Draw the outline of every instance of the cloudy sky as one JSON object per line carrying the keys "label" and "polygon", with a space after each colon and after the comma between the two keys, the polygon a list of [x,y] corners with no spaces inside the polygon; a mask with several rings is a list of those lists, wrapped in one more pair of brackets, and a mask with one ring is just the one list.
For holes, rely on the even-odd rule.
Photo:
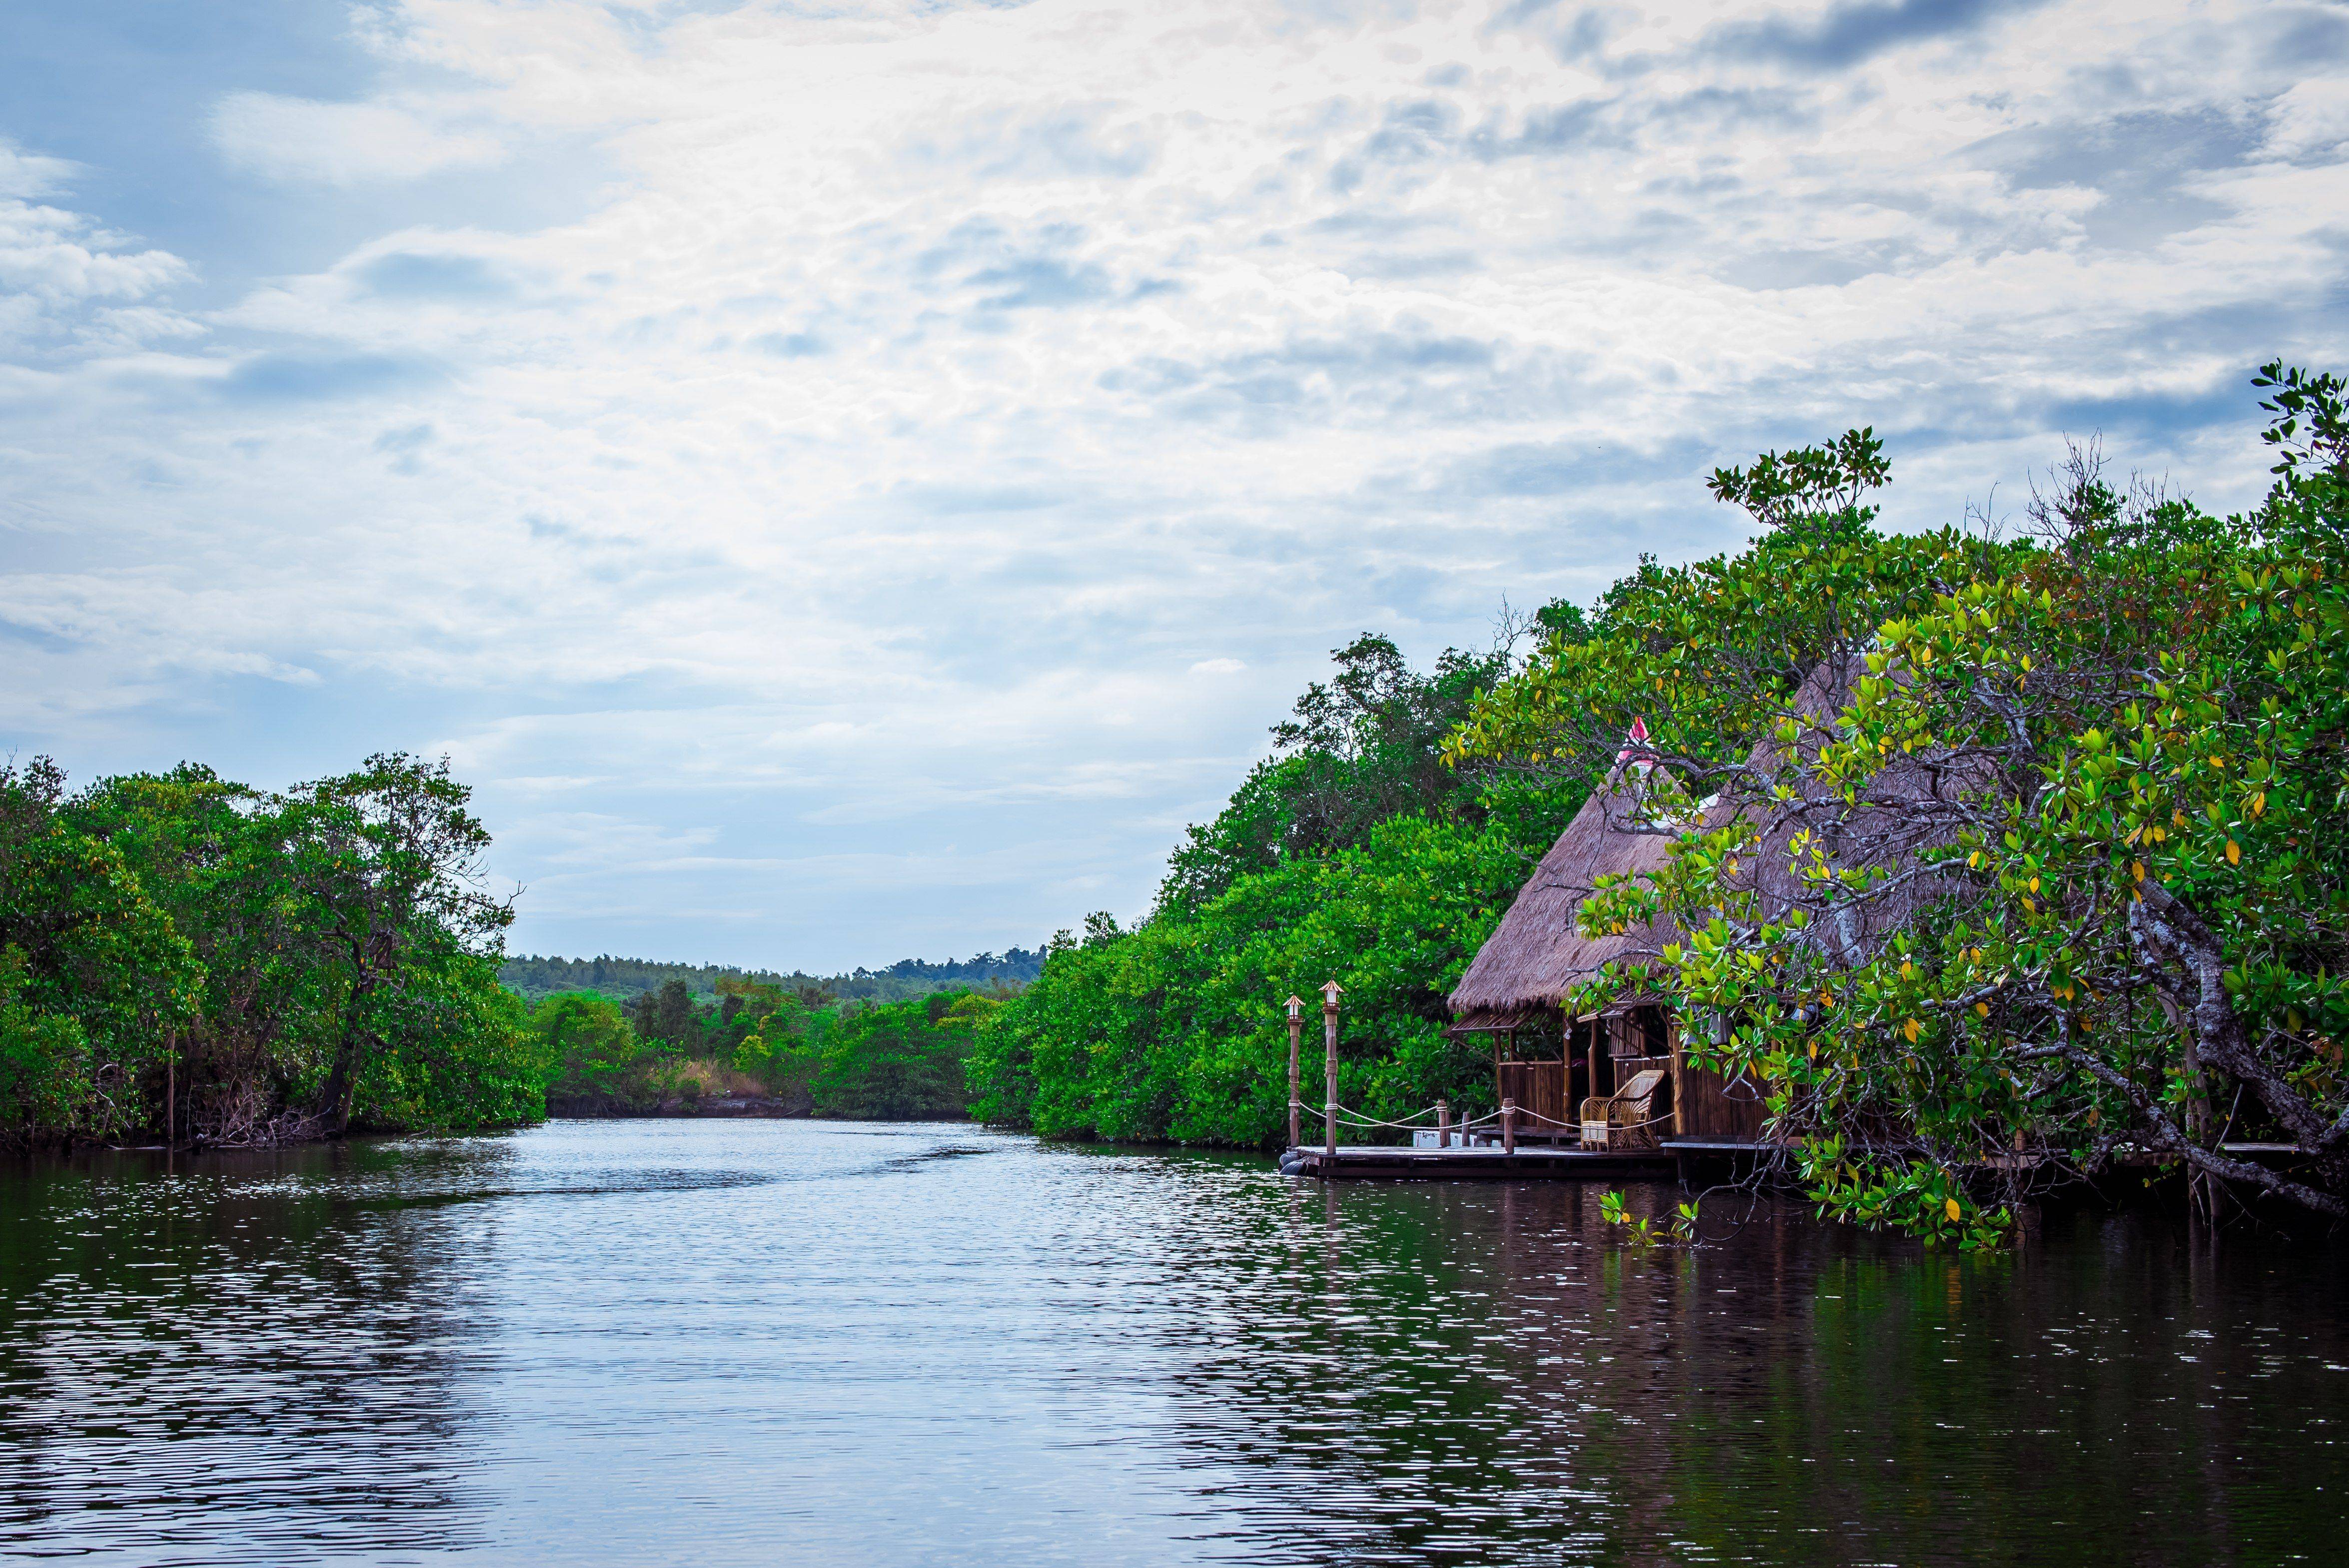
{"label": "cloudy sky", "polygon": [[1591,597],[1643,551],[1688,559],[1743,537],[1702,492],[1708,465],[1869,421],[1890,440],[1895,526],[2010,508],[2069,432],[2229,507],[2260,488],[2250,371],[2265,356],[2344,363],[2349,10],[2333,0],[1760,0],[1745,5],[1171,0],[723,4],[714,0],[0,0],[0,754],[54,754],[79,777],[197,758],[272,788],[346,768],[378,748],[446,752],[478,788],[502,878],[525,884],[516,948],[828,967],[1033,944],[1093,908],[1138,913],[1183,822],[1210,814],[1334,645],[1378,628],[1418,655],[1486,638],[1499,602]]}

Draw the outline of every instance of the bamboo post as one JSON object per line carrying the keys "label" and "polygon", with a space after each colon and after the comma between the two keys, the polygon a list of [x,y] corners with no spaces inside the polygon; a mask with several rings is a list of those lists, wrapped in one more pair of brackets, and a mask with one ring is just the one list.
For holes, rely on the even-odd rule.
{"label": "bamboo post", "polygon": [[1438,1148],[1450,1148],[1450,1123],[1448,1101],[1439,1098],[1436,1108],[1437,1115]]}
{"label": "bamboo post", "polygon": [[1300,1044],[1303,1001],[1293,994],[1286,1002],[1288,1034],[1288,1143],[1291,1149],[1299,1147],[1300,1139]]}
{"label": "bamboo post", "polygon": [[1686,1097],[1683,1087],[1684,1068],[1684,1047],[1680,1025],[1676,1016],[1668,1022],[1668,1031],[1671,1094],[1671,1130],[1675,1138],[1686,1136],[1684,1108]]}
{"label": "bamboo post", "polygon": [[1322,986],[1325,1034],[1325,1155],[1333,1159],[1337,1149],[1336,1117],[1338,1103],[1337,1038],[1338,1035],[1339,998],[1343,990],[1333,979]]}
{"label": "bamboo post", "polygon": [[1516,1102],[1512,1099],[1503,1099],[1500,1114],[1504,1152],[1514,1155],[1516,1146]]}

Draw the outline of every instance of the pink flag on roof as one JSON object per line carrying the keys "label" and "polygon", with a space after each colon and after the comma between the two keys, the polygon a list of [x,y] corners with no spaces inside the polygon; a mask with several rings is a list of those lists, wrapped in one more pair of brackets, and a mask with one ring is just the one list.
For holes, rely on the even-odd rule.
{"label": "pink flag on roof", "polygon": [[1634,753],[1634,748],[1644,744],[1650,737],[1643,717],[1636,717],[1627,735],[1627,746],[1619,751],[1618,758],[1619,763],[1630,760]]}

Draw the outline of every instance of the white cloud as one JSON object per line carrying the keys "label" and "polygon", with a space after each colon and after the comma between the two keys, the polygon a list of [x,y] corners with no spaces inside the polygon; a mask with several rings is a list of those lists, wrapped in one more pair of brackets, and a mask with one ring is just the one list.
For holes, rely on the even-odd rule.
{"label": "white cloud", "polygon": [[2335,153],[2349,138],[2349,79],[2338,76],[2315,77],[2297,83],[2275,100],[2268,145],[2286,157],[2313,157]]}
{"label": "white cloud", "polygon": [[0,139],[0,350],[41,338],[75,309],[99,302],[140,300],[186,279],[191,271],[183,260],[160,249],[139,248],[133,241],[102,228],[83,214],[30,199],[57,192],[78,170],[68,161],[27,152]]}
{"label": "white cloud", "polygon": [[499,161],[507,151],[497,136],[479,127],[460,129],[437,121],[430,110],[392,102],[323,102],[243,90],[224,96],[213,108],[210,128],[216,147],[233,164],[275,181],[342,185],[411,179],[450,169],[484,166]]}
{"label": "white cloud", "polygon": [[[24,279],[19,341],[73,324],[86,356],[0,366],[0,521],[45,551],[0,596],[38,650],[0,739],[149,762],[159,713],[199,716],[182,748],[236,769],[234,704],[297,703],[320,771],[374,744],[446,744],[483,787],[517,876],[563,875],[563,921],[521,940],[601,947],[595,903],[657,910],[660,892],[589,878],[579,846],[610,835],[609,879],[657,863],[672,906],[761,911],[722,956],[818,964],[896,957],[900,927],[998,947],[1071,921],[1074,887],[1131,912],[1182,820],[1211,811],[1328,650],[1369,626],[1419,654],[1483,637],[1498,598],[1589,597],[1646,549],[1680,556],[1731,542],[1737,524],[1702,498],[1708,464],[1870,421],[1892,440],[1895,521],[1937,522],[2054,455],[2066,428],[2227,505],[2261,482],[2244,373],[2272,350],[2341,359],[2339,65],[2282,57],[2215,7],[2113,0],[1894,11],[1971,18],[1967,31],[1856,29],[1851,5],[1624,7],[1579,35],[1566,12],[1444,3],[1332,22],[1237,0],[883,7],[812,19],[762,6],[663,12],[437,0],[368,13],[387,85],[349,104],[231,92],[213,124],[223,151],[309,201],[386,201],[384,181],[489,163],[551,138],[596,136],[610,175],[592,211],[546,227],[397,214],[339,257],[200,312],[170,295],[186,265],[34,202],[70,171],[0,162],[0,265]],[[849,872],[981,841],[925,906],[894,869],[867,903]]]}
{"label": "white cloud", "polygon": [[0,198],[24,199],[42,195],[62,185],[75,171],[76,167],[68,160],[30,153],[0,138]]}

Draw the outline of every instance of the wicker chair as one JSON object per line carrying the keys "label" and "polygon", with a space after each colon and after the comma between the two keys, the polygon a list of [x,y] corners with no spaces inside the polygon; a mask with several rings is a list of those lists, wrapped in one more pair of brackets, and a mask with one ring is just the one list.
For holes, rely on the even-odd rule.
{"label": "wicker chair", "polygon": [[1612,1096],[1587,1098],[1582,1103],[1580,1117],[1581,1146],[1586,1149],[1612,1148],[1652,1148],[1656,1145],[1653,1103],[1667,1077],[1661,1069],[1640,1070]]}

